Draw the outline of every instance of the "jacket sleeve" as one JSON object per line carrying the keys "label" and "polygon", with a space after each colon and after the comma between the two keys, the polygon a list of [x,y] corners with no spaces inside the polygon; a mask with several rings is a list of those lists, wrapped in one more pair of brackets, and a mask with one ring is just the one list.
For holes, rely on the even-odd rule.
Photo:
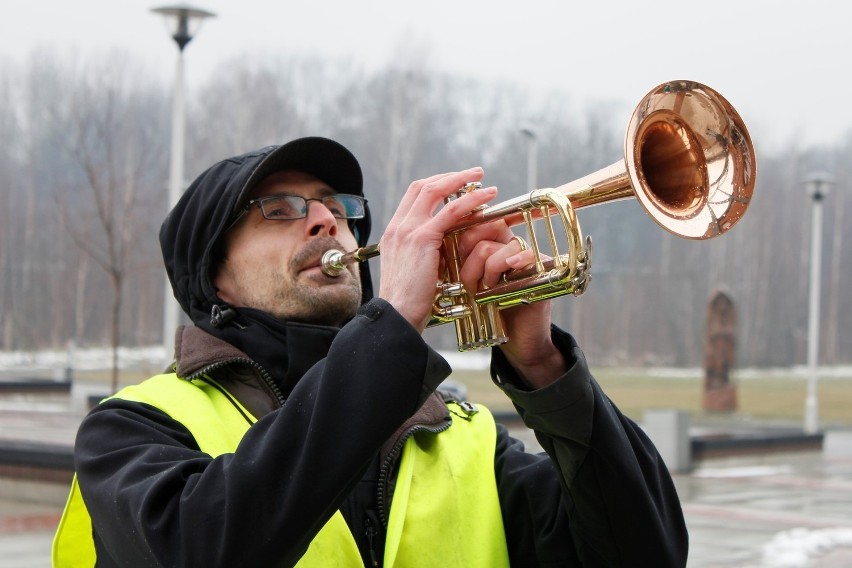
{"label": "jacket sleeve", "polygon": [[[686,566],[688,537],[682,510],[671,476],[652,442],[636,424],[622,414],[603,392],[588,370],[583,354],[571,336],[554,327],[552,339],[565,356],[569,368],[565,375],[547,387],[536,391],[526,391],[498,348],[492,358],[492,377],[512,401],[524,422],[532,430],[548,457],[554,473],[548,481],[539,480],[533,490],[524,476],[507,476],[500,472],[518,468],[518,462],[531,459],[517,456],[513,445],[498,442],[498,477],[501,493],[520,495],[527,491],[534,491],[537,509],[529,513],[543,529],[541,550],[535,554],[575,554],[581,566],[627,566],[640,564],[667,567]],[[507,532],[523,529],[515,518],[507,521]],[[508,500],[505,506],[512,510],[521,510],[523,506]],[[573,550],[559,540],[570,539]],[[567,525],[560,517],[567,516]],[[551,495],[542,497],[542,491]]]}
{"label": "jacket sleeve", "polygon": [[449,367],[392,308],[381,300],[373,300],[337,335],[327,356],[303,377],[283,407],[267,415],[251,426],[235,451],[215,458],[201,452],[189,432],[181,425],[151,406],[115,400],[100,405],[83,421],[77,437],[75,453],[79,484],[93,522],[98,552],[105,565],[138,566],[290,566],[299,559],[320,527],[327,521],[356,484],[383,442],[412,414],[449,372]]}

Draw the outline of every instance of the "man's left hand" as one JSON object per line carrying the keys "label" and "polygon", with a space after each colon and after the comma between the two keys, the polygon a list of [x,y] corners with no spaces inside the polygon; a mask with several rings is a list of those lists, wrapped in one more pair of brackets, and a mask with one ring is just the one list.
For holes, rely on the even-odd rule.
{"label": "man's left hand", "polygon": [[[539,301],[530,304],[506,309],[500,312],[509,341],[500,347],[510,363],[530,388],[537,389],[546,386],[554,381],[566,371],[565,359],[553,344],[551,338],[551,301]],[[522,269],[534,263],[534,251],[524,250],[504,221],[499,220],[469,228],[461,233],[459,245],[463,263],[460,275],[466,290],[471,294],[496,285],[507,271]]]}

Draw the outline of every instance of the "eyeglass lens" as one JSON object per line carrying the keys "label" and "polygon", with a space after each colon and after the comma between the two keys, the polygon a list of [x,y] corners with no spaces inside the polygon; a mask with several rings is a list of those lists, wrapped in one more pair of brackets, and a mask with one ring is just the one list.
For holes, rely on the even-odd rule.
{"label": "eyeglass lens", "polygon": [[298,219],[307,216],[308,201],[320,201],[336,218],[349,219],[355,219],[364,217],[364,204],[362,199],[358,196],[342,194],[336,194],[317,199],[306,199],[300,196],[289,195],[273,196],[259,200],[264,217],[268,219]]}

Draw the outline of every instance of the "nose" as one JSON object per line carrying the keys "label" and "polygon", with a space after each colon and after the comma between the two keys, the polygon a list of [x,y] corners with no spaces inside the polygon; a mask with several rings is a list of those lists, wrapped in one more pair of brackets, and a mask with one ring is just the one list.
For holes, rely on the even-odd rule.
{"label": "nose", "polygon": [[333,237],[337,235],[337,220],[328,208],[322,202],[313,200],[307,202],[306,226],[306,232],[309,237],[326,236],[331,236]]}

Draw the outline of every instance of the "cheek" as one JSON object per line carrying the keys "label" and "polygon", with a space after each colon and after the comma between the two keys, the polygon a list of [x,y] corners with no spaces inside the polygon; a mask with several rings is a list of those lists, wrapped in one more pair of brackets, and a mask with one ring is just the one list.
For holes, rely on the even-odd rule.
{"label": "cheek", "polygon": [[253,238],[246,238],[232,244],[229,253],[229,259],[230,271],[242,274],[251,274],[265,272],[271,269],[276,271],[276,267],[286,266],[292,251],[288,245],[288,239],[273,236],[267,237],[258,235]]}

